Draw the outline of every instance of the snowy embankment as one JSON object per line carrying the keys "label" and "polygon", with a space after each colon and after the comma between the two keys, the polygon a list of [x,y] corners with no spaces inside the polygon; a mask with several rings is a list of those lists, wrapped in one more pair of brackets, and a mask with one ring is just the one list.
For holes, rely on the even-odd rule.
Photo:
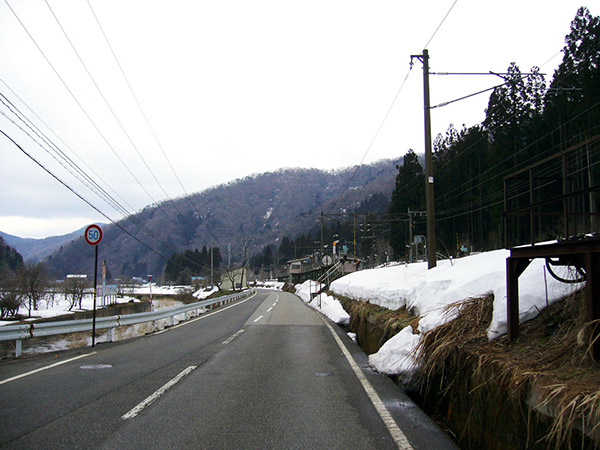
{"label": "snowy embankment", "polygon": [[[507,332],[506,311],[506,259],[509,255],[508,250],[497,250],[453,260],[439,261],[436,268],[427,271],[427,263],[418,263],[359,271],[345,276],[333,282],[330,289],[336,294],[382,306],[395,311],[404,306],[420,318],[418,329],[419,334],[413,334],[412,327],[407,327],[383,345],[379,351],[369,357],[369,363],[378,371],[390,374],[412,373],[415,367],[414,350],[423,334],[453,319],[446,311],[447,305],[467,299],[494,295],[494,307],[492,320],[488,330],[488,338],[493,339]],[[565,284],[559,282],[546,273],[544,260],[538,259],[532,262],[519,279],[520,321],[524,322],[535,317],[548,305],[580,288],[581,284]],[[557,268],[556,272],[564,278],[568,277],[567,269]]]}
{"label": "snowy embankment", "polygon": [[349,324],[350,316],[343,308],[339,301],[334,298],[323,293],[315,296],[311,301],[312,294],[319,292],[321,286],[317,281],[307,280],[306,282],[295,286],[297,295],[310,306],[318,310],[336,323],[341,325],[345,325]]}

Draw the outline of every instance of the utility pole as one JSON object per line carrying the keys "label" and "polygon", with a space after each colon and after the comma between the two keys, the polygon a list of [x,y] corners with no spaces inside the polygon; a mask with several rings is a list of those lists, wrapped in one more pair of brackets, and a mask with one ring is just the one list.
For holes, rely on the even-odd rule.
{"label": "utility pole", "polygon": [[321,213],[321,232],[320,236],[321,244],[320,242],[321,260],[323,257],[325,252],[324,245],[324,214],[322,210]]}
{"label": "utility pole", "polygon": [[357,255],[356,250],[356,214],[354,211],[353,216],[353,247],[354,257],[355,259]]}
{"label": "utility pole", "polygon": [[435,228],[434,191],[434,182],[432,156],[431,124],[430,113],[429,73],[429,57],[428,50],[424,49],[422,55],[411,55],[411,63],[413,58],[420,60],[423,66],[424,104],[425,140],[425,176],[426,190],[427,232],[427,243],[428,265],[429,270],[436,267],[437,257],[436,235]]}
{"label": "utility pole", "polygon": [[248,245],[248,241],[246,240],[244,248],[244,253],[242,269],[241,282],[241,289],[243,289],[244,285],[244,274],[246,273],[247,257]]}
{"label": "utility pole", "polygon": [[213,275],[213,248],[211,245],[210,254],[210,271],[211,283],[211,287],[214,286]]}

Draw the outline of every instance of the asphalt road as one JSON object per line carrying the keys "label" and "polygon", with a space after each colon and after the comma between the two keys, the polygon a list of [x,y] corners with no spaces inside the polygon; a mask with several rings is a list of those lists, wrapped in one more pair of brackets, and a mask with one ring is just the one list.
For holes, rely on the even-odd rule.
{"label": "asphalt road", "polygon": [[[119,449],[138,448],[244,448],[311,448],[380,449],[395,448],[436,449],[453,448],[452,444],[430,420],[386,377],[368,369],[366,356],[344,333],[291,294],[271,291],[259,291],[254,297],[225,306],[160,333],[117,343],[103,344],[91,348],[21,358],[0,362],[0,447],[17,449],[102,448]],[[13,378],[39,369],[43,370],[18,378]]]}

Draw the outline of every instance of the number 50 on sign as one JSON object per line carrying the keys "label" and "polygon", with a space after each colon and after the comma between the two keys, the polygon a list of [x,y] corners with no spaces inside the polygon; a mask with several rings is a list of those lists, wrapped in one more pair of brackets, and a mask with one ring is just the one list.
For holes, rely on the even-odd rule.
{"label": "number 50 on sign", "polygon": [[84,237],[86,241],[89,245],[94,246],[98,245],[101,241],[103,237],[103,233],[101,227],[94,224],[87,227],[85,231]]}

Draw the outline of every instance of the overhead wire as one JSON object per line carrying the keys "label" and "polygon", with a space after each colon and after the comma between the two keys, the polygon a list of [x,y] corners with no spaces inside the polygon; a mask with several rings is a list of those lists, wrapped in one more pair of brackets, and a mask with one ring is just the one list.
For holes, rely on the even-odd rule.
{"label": "overhead wire", "polygon": [[422,48],[427,50],[427,48],[447,18],[458,1],[459,0],[455,0],[447,12],[444,17],[435,30],[427,42]]}
{"label": "overhead wire", "polygon": [[[18,149],[61,184],[100,214],[128,235],[160,257],[167,261],[170,259],[126,229],[121,223],[123,220],[118,222],[112,218],[57,175],[53,172],[37,159],[29,152],[28,152],[4,131],[0,130],[1,133],[15,145]],[[133,222],[135,226],[159,243],[163,247],[168,249],[174,254],[178,253],[175,248],[163,240],[132,214],[125,210],[124,213],[127,214],[127,219]],[[14,124],[32,140],[46,151],[48,151],[35,137],[28,133],[12,120],[8,119]],[[188,258],[183,255],[183,260],[187,261],[201,269],[208,269],[208,265],[199,263]],[[174,261],[172,262],[183,269],[186,268]],[[0,114],[7,117],[4,111],[0,110]],[[100,196],[97,192],[90,188],[93,193]],[[61,166],[74,175],[71,171],[66,169],[62,163]],[[80,182],[79,177],[75,176]],[[107,199],[102,198],[108,203]],[[84,182],[83,184],[89,188]]]}
{"label": "overhead wire", "polygon": [[[455,158],[476,147],[485,137],[484,136],[466,148],[456,155],[454,155]],[[455,187],[450,192],[445,192],[445,196],[452,192],[459,191],[462,193],[464,186],[472,182],[472,180],[467,180],[460,185]],[[415,183],[419,180],[418,176],[405,184],[404,188],[410,191],[414,190]],[[505,121],[499,124],[492,130],[489,131],[493,132],[501,127],[502,125],[515,116],[514,112],[510,117],[506,118]],[[548,134],[522,149],[518,153],[524,151],[532,145],[533,145],[548,135]],[[511,155],[504,160],[492,167],[494,168],[504,163],[515,156]],[[594,105],[572,119],[568,121],[574,120],[587,112],[597,105]],[[442,169],[451,162],[447,161],[443,164],[435,169],[438,171]],[[540,68],[542,67],[554,58],[556,54],[548,59]],[[504,86],[510,82],[508,81],[498,87]],[[493,168],[487,168],[485,173],[486,173]],[[496,176],[502,176],[507,172],[503,172],[502,174]],[[487,183],[491,180],[486,179],[485,183]],[[480,180],[479,185],[484,184]],[[477,177],[481,177],[480,173]],[[459,195],[458,193],[455,197]],[[438,200],[436,199],[436,204]]]}
{"label": "overhead wire", "polygon": [[[68,86],[41,48],[37,42],[33,37],[25,25],[8,2],[8,0],[4,0],[6,4],[13,14],[21,26],[32,41],[38,50],[46,61],[74,100],[103,139],[105,142],[129,172],[133,179],[135,179],[142,189],[143,189],[153,202],[163,213],[169,220],[177,225],[177,224],[164,210],[159,203],[157,203],[137,178],[127,166],[118,154],[93,120]],[[71,176],[72,175],[81,182],[87,187],[101,197],[105,201],[118,210],[123,205],[120,205],[102,188],[97,185],[94,187],[90,186],[90,183],[82,180],[81,176],[85,177],[89,182],[90,178],[86,173],[82,170],[79,177],[71,172]],[[125,214],[128,219],[131,220],[143,231],[150,234],[151,236],[161,242],[165,246],[169,247],[169,245],[163,242],[153,233],[138,220],[134,217],[132,213],[123,209],[124,210],[119,211],[120,213]],[[46,142],[47,145],[56,147],[61,154],[60,158],[65,159],[65,156],[55,144],[50,144]],[[84,67],[92,79],[91,75],[85,66],[85,65],[77,53],[76,49],[73,46],[73,49],[84,66]],[[36,163],[44,168],[44,170],[48,171],[48,169],[42,166],[40,162],[36,160],[31,155],[27,154]],[[86,203],[91,204],[87,201],[73,189],[69,189],[76,193],[79,198],[83,199]],[[60,180],[61,179],[50,172],[54,179]],[[58,21],[52,10],[48,4],[47,4],[55,18]],[[65,32],[65,36],[72,46],[72,44]],[[48,138],[43,138],[36,132],[39,138],[43,140]],[[171,250],[175,253],[177,250],[171,247]],[[40,143],[36,141],[42,148],[47,151]],[[106,216],[113,224],[115,221],[110,219],[110,218]],[[65,170],[70,171],[62,164],[61,164]],[[100,193],[94,189],[101,189]],[[66,163],[71,165],[72,160]],[[61,180],[61,184],[68,186],[63,182]],[[117,226],[122,229],[124,227]],[[208,231],[212,233],[212,229]],[[59,26],[62,28],[59,21]],[[19,117],[20,121],[23,119]],[[197,265],[196,261],[193,263]],[[101,92],[99,93],[104,97]],[[33,138],[30,134],[29,137]],[[24,131],[20,126],[22,131]],[[178,208],[175,206],[176,210]],[[7,116],[3,114],[5,117]],[[27,125],[29,128],[31,127]],[[11,141],[15,141],[11,139]]]}
{"label": "overhead wire", "polygon": [[169,259],[131,233],[110,217],[94,205],[82,195],[56,175],[51,170],[46,167],[28,152],[6,133],[0,129],[0,132],[9,140],[24,154],[52,177],[93,209],[115,225],[125,233],[163,259]]}
{"label": "overhead wire", "polygon": [[[47,130],[55,136],[74,156],[78,160],[80,164],[84,165],[88,171],[94,175],[96,179],[100,180],[108,189],[126,205],[131,209],[134,209],[117,191],[113,189],[109,183],[108,183],[91,167],[57,134],[52,129],[12,88],[0,77],[0,82],[2,82],[15,98],[19,100],[19,101],[39,122],[45,126]],[[16,109],[18,109],[5,95],[0,94],[7,101]],[[41,130],[29,119],[30,124],[33,126],[42,134]],[[60,151],[59,147],[53,144],[56,149]],[[19,112],[24,116],[24,113]],[[81,170],[84,174],[85,171]],[[48,140],[51,140],[47,137]]]}
{"label": "overhead wire", "polygon": [[[380,124],[360,162],[356,167],[344,188],[334,203],[331,207],[332,211],[335,208],[349,187],[357,172],[363,163],[367,155],[371,149],[390,113],[404,87],[409,76],[412,70],[413,65],[412,60],[408,71],[404,79],[384,117]],[[423,48],[427,48],[447,18],[458,1],[459,0],[455,0]]]}
{"label": "overhead wire", "polygon": [[7,5],[25,32],[32,41],[45,60],[49,65],[55,74],[89,121],[104,141],[128,172],[131,176],[159,209],[169,220],[175,223],[172,218],[168,215],[156,200],[152,196],[123,160],[121,157],[111,144],[87,111],[79,101],[57,70],[43,51],[37,42],[11,6],[8,0],[4,0]]}
{"label": "overhead wire", "polygon": [[59,164],[86,187],[98,195],[121,214],[127,214],[127,211],[86,173],[82,170],[50,140],[39,130],[35,128],[35,125],[31,124],[21,116],[17,109],[13,109],[13,105],[8,101],[4,95],[0,93],[0,101],[14,115],[34,134],[45,143],[49,148],[45,147],[19,124],[5,113],[5,111],[0,110],[0,114],[12,123],[35,142]]}
{"label": "overhead wire", "polygon": [[67,41],[96,89],[106,106],[140,159],[156,183],[179,214],[182,214],[177,206],[170,197],[150,167],[133,141],[130,135],[125,128],[112,107],[85,63],[54,11],[48,2],[48,0],[44,0],[47,6]]}
{"label": "overhead wire", "polygon": [[348,181],[338,197],[334,203],[334,204],[330,207],[333,211],[349,187],[357,172],[362,165],[366,157],[370,151],[373,145],[390,114],[397,100],[405,85],[412,70],[413,64],[411,63],[404,79],[396,93],[391,103],[378,127],[365,152],[360,162],[356,167]]}
{"label": "overhead wire", "polygon": [[[86,1],[110,51],[134,99],[136,104],[153,137],[185,195],[198,218],[203,218],[193,201],[191,196],[186,189],[167,155],[165,150],[147,116],[118,58],[104,30],[96,13],[91,4],[90,0]],[[208,223],[206,223],[205,226],[209,233],[215,240],[219,246],[222,246],[218,238]]]}
{"label": "overhead wire", "polygon": [[119,69],[138,108],[154,139],[168,164],[172,172],[189,201],[192,208],[199,217],[201,215],[192,201],[189,193],[188,193],[162,145],[141,104],[118,58],[115,51],[108,38],[93,7],[92,6],[90,0],[87,0],[87,3],[106,43]]}

